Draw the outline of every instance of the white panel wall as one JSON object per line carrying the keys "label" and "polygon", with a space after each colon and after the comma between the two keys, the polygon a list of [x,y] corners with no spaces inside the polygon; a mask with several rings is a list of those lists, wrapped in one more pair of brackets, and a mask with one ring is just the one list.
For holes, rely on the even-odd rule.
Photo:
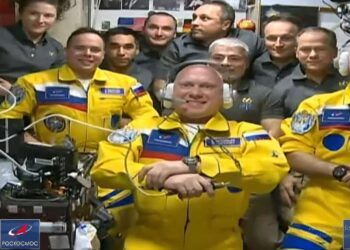
{"label": "white panel wall", "polygon": [[[339,27],[339,19],[335,14],[331,13],[326,13],[320,12],[319,17],[319,26],[331,29],[332,30],[337,34],[338,44],[338,48],[342,48],[341,47],[344,43],[350,39],[350,37],[343,32]],[[295,0],[291,1],[283,0],[261,0],[261,5],[272,5],[276,4],[283,5],[304,6],[327,7],[329,7],[323,3],[322,0]],[[329,0],[325,0],[333,6],[337,6]]]}
{"label": "white panel wall", "polygon": [[57,22],[50,32],[50,34],[58,40],[64,45],[65,45],[67,39],[70,34],[76,29],[83,26],[87,26],[88,22],[88,7],[87,0],[77,0],[76,2],[77,4],[67,12],[65,13],[64,18],[64,19]]}

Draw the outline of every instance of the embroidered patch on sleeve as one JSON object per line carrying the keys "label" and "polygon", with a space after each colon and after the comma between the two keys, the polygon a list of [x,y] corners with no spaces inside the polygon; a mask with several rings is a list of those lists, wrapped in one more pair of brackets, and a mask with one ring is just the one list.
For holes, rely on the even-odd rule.
{"label": "embroidered patch on sleeve", "polygon": [[291,125],[292,132],[298,134],[304,134],[309,131],[314,127],[316,120],[316,116],[315,116],[312,114],[305,111],[301,112],[299,112],[294,114],[292,118]]}
{"label": "embroidered patch on sleeve", "polygon": [[146,91],[141,83],[137,83],[136,85],[132,87],[132,92],[133,92],[135,96],[140,97],[146,94]]}

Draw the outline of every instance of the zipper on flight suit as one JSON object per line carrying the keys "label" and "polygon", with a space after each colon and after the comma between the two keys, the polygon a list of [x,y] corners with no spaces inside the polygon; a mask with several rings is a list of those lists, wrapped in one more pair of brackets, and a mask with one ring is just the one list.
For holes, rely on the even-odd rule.
{"label": "zipper on flight suit", "polygon": [[[188,227],[190,223],[190,214],[189,216],[190,210],[190,201],[191,200],[187,199],[187,204],[186,219],[184,227],[183,236],[183,249],[187,248],[186,247],[186,235]],[[195,136],[193,138],[191,143],[187,135],[188,134],[183,132],[185,131],[182,125],[181,123],[181,130],[180,130],[184,137],[187,143],[189,151],[188,150],[189,155],[187,156],[191,156],[191,148],[194,142],[200,134],[201,129],[198,126],[198,130]],[[195,150],[198,151],[198,150],[199,149]],[[198,145],[200,145],[199,143]]]}
{"label": "zipper on flight suit", "polygon": [[[87,120],[89,112],[89,103],[90,95],[89,97],[90,93],[89,92],[91,84],[95,83],[94,82],[94,81],[92,78],[91,81],[86,91],[85,90],[81,83],[79,81],[80,85],[86,93],[87,100],[86,101],[87,109],[85,114],[85,118],[84,122],[87,123],[88,123],[88,120]],[[88,132],[88,127],[89,126],[85,125],[85,134],[84,147],[84,151],[82,152],[86,152]]]}

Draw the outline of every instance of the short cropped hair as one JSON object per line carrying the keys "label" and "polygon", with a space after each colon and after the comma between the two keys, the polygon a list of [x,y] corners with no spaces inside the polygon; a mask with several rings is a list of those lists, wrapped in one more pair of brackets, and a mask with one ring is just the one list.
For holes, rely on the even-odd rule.
{"label": "short cropped hair", "polygon": [[210,55],[211,55],[215,47],[219,45],[222,45],[230,47],[239,47],[243,48],[246,53],[246,56],[250,55],[249,54],[249,48],[247,45],[247,44],[236,38],[223,38],[215,40],[209,47],[209,51],[208,49]]}
{"label": "short cropped hair", "polygon": [[327,37],[329,42],[329,44],[332,48],[337,49],[337,40],[335,32],[326,28],[315,26],[313,27],[307,27],[303,29],[298,33],[297,38],[298,38],[303,34],[309,32],[320,32],[324,33]]}
{"label": "short cropped hair", "polygon": [[156,16],[158,15],[163,16],[167,16],[171,18],[174,22],[175,26],[175,32],[177,29],[177,19],[172,15],[166,12],[162,11],[151,11],[147,13],[149,14],[148,15],[146,19],[145,18],[144,27],[145,27],[152,16]]}
{"label": "short cropped hair", "polygon": [[125,27],[114,27],[105,32],[103,36],[105,44],[106,43],[107,43],[110,37],[117,35],[129,35],[133,36],[137,47],[139,46],[139,36],[137,32],[132,29]]}
{"label": "short cropped hair", "polygon": [[66,43],[66,47],[68,47],[69,46],[71,42],[74,37],[82,34],[86,34],[90,33],[98,35],[103,41],[103,38],[101,34],[96,30],[92,28],[88,27],[81,27],[72,32],[68,38]]}

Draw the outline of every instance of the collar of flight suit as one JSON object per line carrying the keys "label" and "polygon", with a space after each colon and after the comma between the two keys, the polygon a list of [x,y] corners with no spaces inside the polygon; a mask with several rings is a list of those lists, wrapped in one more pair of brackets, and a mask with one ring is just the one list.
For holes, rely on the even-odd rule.
{"label": "collar of flight suit", "polygon": [[[222,132],[226,132],[230,130],[229,124],[222,114],[218,112],[206,123],[203,129],[206,130],[211,131]],[[182,123],[179,116],[176,112],[174,112],[168,116],[164,117],[164,119],[162,123],[158,125],[158,129],[159,128],[163,130],[183,129]]]}
{"label": "collar of flight suit", "polygon": [[[58,80],[64,82],[74,82],[78,80],[73,70],[66,64],[64,64],[58,71]],[[99,83],[101,84],[105,83],[108,79],[103,70],[97,68],[92,78],[93,82]]]}

